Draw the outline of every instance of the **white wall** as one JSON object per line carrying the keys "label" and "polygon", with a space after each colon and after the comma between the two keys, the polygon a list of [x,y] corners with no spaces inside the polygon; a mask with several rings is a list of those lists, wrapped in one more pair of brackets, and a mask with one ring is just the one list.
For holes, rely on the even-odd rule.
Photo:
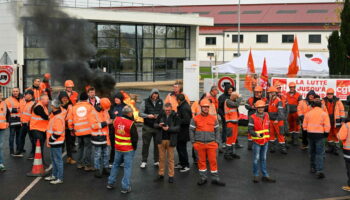
{"label": "white wall", "polygon": [[[282,35],[287,34],[292,34],[297,36],[298,40],[299,50],[302,52],[319,52],[325,55],[325,58],[329,56],[327,47],[328,43],[328,38],[332,31],[309,31],[289,32],[283,31],[285,32],[241,32],[243,36],[243,43],[240,44],[241,51],[247,51],[251,48],[254,50],[286,50],[290,51],[292,47],[293,43],[282,43]],[[223,34],[215,35],[207,35],[201,34],[199,37],[199,59],[201,62],[201,66],[209,66],[210,62],[210,58],[206,55],[209,51],[215,54],[217,58],[217,63],[225,62],[229,61],[233,59],[233,54],[237,52],[237,43],[232,43],[232,34],[236,36],[237,32],[225,32],[224,43],[223,42]],[[315,43],[309,43],[309,34],[321,34],[321,43],[313,44]],[[268,34],[268,43],[256,43],[256,34]],[[216,37],[216,45],[206,45],[206,37]],[[214,57],[211,62],[214,66]],[[223,56],[225,50],[224,61]]]}

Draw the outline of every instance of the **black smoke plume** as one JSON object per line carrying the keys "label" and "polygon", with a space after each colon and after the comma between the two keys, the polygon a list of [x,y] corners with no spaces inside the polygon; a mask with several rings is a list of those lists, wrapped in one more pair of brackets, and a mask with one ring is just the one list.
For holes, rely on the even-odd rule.
{"label": "black smoke plume", "polygon": [[28,12],[35,27],[45,45],[45,49],[49,59],[49,68],[53,79],[58,81],[63,84],[65,80],[73,80],[75,84],[75,88],[81,91],[83,91],[87,85],[94,87],[99,94],[104,95],[109,95],[115,87],[115,80],[111,75],[98,69],[90,69],[89,62],[96,54],[96,49],[93,43],[93,37],[95,33],[94,24],[82,19],[78,19],[71,17],[61,9],[56,0],[29,0]]}

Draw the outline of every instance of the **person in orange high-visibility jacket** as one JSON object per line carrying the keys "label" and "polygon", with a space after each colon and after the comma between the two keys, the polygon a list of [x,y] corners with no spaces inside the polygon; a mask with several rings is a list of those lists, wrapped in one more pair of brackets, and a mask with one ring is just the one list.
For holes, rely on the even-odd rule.
{"label": "person in orange high-visibility jacket", "polygon": [[284,125],[283,127],[284,121],[284,111],[283,104],[281,100],[277,95],[278,90],[273,86],[272,86],[268,89],[269,97],[268,112],[270,119],[270,144],[271,142],[270,151],[271,153],[275,152],[275,148],[276,136],[278,141],[280,145],[280,152],[283,154],[287,154],[284,135]]}
{"label": "person in orange high-visibility jacket", "polygon": [[64,85],[65,87],[65,92],[68,94],[69,98],[73,105],[75,105],[77,103],[78,99],[78,94],[77,92],[73,90],[74,86],[74,82],[71,80],[66,80]]}
{"label": "person in orange high-visibility jacket", "polygon": [[[312,108],[312,104],[315,98],[316,94],[314,90],[310,90],[307,94],[305,99],[300,101],[297,107],[297,111],[300,124],[302,125],[303,123],[304,118],[305,114],[309,112]],[[307,133],[306,131],[302,129],[302,144],[301,148],[302,150],[306,150],[308,147]]]}
{"label": "person in orange high-visibility jacket", "polygon": [[226,125],[227,129],[225,155],[224,153],[224,158],[228,160],[237,159],[241,158],[240,157],[240,156],[236,154],[236,148],[234,148],[235,145],[237,140],[238,134],[239,109],[238,111],[238,109],[242,99],[238,93],[234,92],[233,92],[230,97],[230,98],[225,101],[224,108]]}
{"label": "person in orange high-visibility jacket", "polygon": [[217,110],[215,106],[215,104],[213,104],[209,98],[207,98],[205,94],[199,99],[201,100],[196,101],[195,100],[191,106],[192,116],[193,117],[197,115],[201,114],[201,112],[200,101],[204,99],[208,99],[211,103],[210,102],[209,114],[213,116],[217,119],[218,115],[217,114]]}
{"label": "person in orange high-visibility jacket", "polygon": [[270,124],[269,117],[268,113],[264,112],[266,107],[266,103],[262,100],[258,100],[254,105],[256,109],[256,113],[253,114],[249,117],[248,130],[252,137],[253,143],[252,150],[253,148],[253,182],[258,184],[259,180],[259,167],[263,176],[261,181],[268,182],[276,182],[274,179],[270,178],[266,168],[266,161],[268,146],[269,139],[270,135],[269,130]]}
{"label": "person in orange high-visibility jacket", "polygon": [[122,111],[123,116],[121,117],[117,116],[114,121],[113,124],[115,132],[115,156],[113,164],[110,175],[108,179],[107,189],[112,189],[116,180],[117,175],[120,168],[120,164],[124,162],[124,176],[122,180],[122,185],[121,183],[122,188],[121,193],[127,193],[131,192],[131,184],[130,180],[132,172],[132,166],[133,160],[137,147],[138,137],[138,133],[135,125],[133,119],[133,109],[129,106],[125,106]]}
{"label": "person in orange high-visibility jacket", "polygon": [[207,160],[209,161],[210,169],[212,177],[212,184],[221,186],[225,186],[225,183],[220,181],[218,173],[217,160],[217,152],[219,144],[220,139],[219,126],[218,120],[209,114],[210,101],[204,98],[200,103],[202,113],[192,118],[190,125],[190,140],[192,143],[194,148],[198,155],[198,166],[200,178],[197,184],[200,185],[204,185],[207,181]]}
{"label": "person in orange high-visibility jacket", "polygon": [[288,118],[289,108],[288,101],[286,95],[282,93],[282,88],[280,84],[276,84],[276,86],[275,86],[278,92],[277,91],[277,96],[281,99],[284,113],[283,118],[284,116],[283,123],[283,132],[285,135],[289,135],[288,122]]}
{"label": "person in orange high-visibility jacket", "polygon": [[332,153],[335,155],[339,155],[338,152],[339,141],[336,135],[340,128],[342,123],[345,121],[345,109],[343,103],[334,94],[334,89],[330,88],[328,88],[326,92],[327,96],[322,101],[324,109],[328,114],[330,119],[331,127],[327,140],[327,144],[328,148],[327,147],[326,153]]}
{"label": "person in orange high-visibility jacket", "polygon": [[78,163],[77,168],[80,169],[84,168],[85,171],[93,171],[91,159],[91,152],[92,148],[91,137],[91,125],[89,121],[89,117],[94,108],[88,101],[88,96],[86,92],[80,93],[80,101],[74,105],[72,111],[69,115],[68,120],[68,125],[70,130],[77,136],[79,145],[78,156]]}
{"label": "person in orange high-visibility jacket", "polygon": [[299,103],[302,99],[302,95],[296,91],[296,83],[292,82],[290,82],[289,85],[289,91],[286,95],[287,100],[289,109],[287,120],[288,122],[289,128],[288,130],[291,135],[291,144],[295,146],[298,145],[298,140],[299,136],[300,128],[298,117],[297,108],[299,104]]}
{"label": "person in orange high-visibility jacket", "polygon": [[35,102],[39,102],[40,100],[41,95],[42,97],[43,92],[40,87],[41,82],[40,78],[35,78],[34,80],[33,78],[33,83],[32,87],[27,88],[26,90],[32,90],[34,92],[34,96]]}
{"label": "person in orange high-visibility jacket", "polygon": [[[22,98],[20,93],[19,88],[13,88],[12,91],[12,95],[5,100],[5,102],[10,114],[10,129],[9,144],[10,154],[13,156],[23,156],[20,152],[20,130],[21,126],[20,117],[20,102],[21,98]],[[16,140],[16,153],[14,150],[14,143]]]}
{"label": "person in orange high-visibility jacket", "polygon": [[52,171],[52,175],[45,178],[45,180],[50,181],[51,184],[58,184],[63,183],[63,166],[62,149],[64,144],[65,136],[65,121],[66,113],[61,110],[60,100],[54,99],[51,103],[51,108],[52,110],[50,119],[48,124],[47,131],[47,145],[50,149],[52,164],[53,168]]}
{"label": "person in orange high-visibility jacket", "polygon": [[[0,141],[4,141],[3,140],[3,137],[4,139],[6,132],[7,127],[8,129],[9,123],[8,125],[9,118],[9,114],[7,110],[5,102],[3,100],[3,95],[1,91],[0,93]],[[6,169],[4,165],[3,154],[3,143],[1,142],[0,147],[0,172],[2,172],[6,171]]]}
{"label": "person in orange high-visibility jacket", "polygon": [[32,109],[35,103],[34,98],[34,93],[32,90],[28,90],[24,92],[24,97],[20,102],[21,121],[20,138],[20,145],[19,152],[15,154],[21,155],[23,156],[26,137],[27,133],[28,134],[32,145],[31,151],[29,156],[28,159],[32,159],[34,155],[35,147],[35,143],[32,132],[30,131],[29,130],[29,124],[31,117],[32,113]]}
{"label": "person in orange high-visibility jacket", "polygon": [[47,94],[50,100],[52,100],[52,89],[50,84],[51,74],[49,73],[45,73],[44,76],[43,80],[40,84],[40,86],[39,86],[43,94]]}
{"label": "person in orange high-visibility jacket", "polygon": [[212,86],[209,93],[206,93],[206,97],[210,100],[212,104],[214,104],[216,111],[218,110],[219,106],[218,98],[217,95],[219,94],[219,90],[218,90],[217,86]]}
{"label": "person in orange high-visibility jacket", "polygon": [[343,124],[337,134],[338,139],[341,141],[342,141],[343,150],[343,154],[346,166],[348,180],[347,181],[347,185],[342,187],[342,189],[349,192],[350,190],[350,124],[349,120],[350,120],[348,117],[348,122],[343,123]]}
{"label": "person in orange high-visibility jacket", "polygon": [[44,145],[46,138],[46,132],[49,120],[49,110],[48,112],[49,99],[47,95],[43,95],[40,97],[40,101],[36,103],[33,107],[30,123],[29,122],[30,131],[32,132],[35,143],[38,139],[40,142],[42,155],[44,155]]}
{"label": "person in orange high-visibility jacket", "polygon": [[173,86],[173,92],[172,92],[167,95],[165,101],[164,99],[164,104],[169,103],[172,105],[172,109],[176,112],[177,112],[178,103],[176,97],[177,94],[184,94],[185,98],[189,105],[190,103],[190,101],[187,95],[182,92],[182,88],[180,84],[179,83],[175,83]]}
{"label": "person in orange high-visibility jacket", "polygon": [[[266,104],[268,98],[262,97],[263,89],[261,86],[256,86],[254,89],[254,96],[249,98],[246,103],[245,107],[248,111],[248,118],[253,114],[257,111],[256,110],[255,103],[259,100],[261,100],[265,102]],[[253,141],[248,131],[247,137],[248,135],[248,143],[247,148],[248,150],[252,150]],[[267,113],[267,107],[266,105],[265,110]]]}
{"label": "person in orange high-visibility jacket", "polygon": [[323,172],[324,158],[324,138],[327,137],[330,130],[330,121],[329,117],[327,113],[323,111],[321,101],[317,99],[320,96],[316,95],[315,100],[312,105],[313,109],[307,113],[304,118],[303,125],[303,129],[307,132],[307,136],[309,141],[310,164],[311,168],[309,172],[316,173],[317,178],[321,179],[325,177]]}
{"label": "person in orange high-visibility jacket", "polygon": [[109,116],[108,112],[110,108],[111,104],[108,98],[101,98],[100,103],[95,106],[95,110],[93,110],[89,118],[92,130],[91,135],[91,141],[94,146],[94,166],[96,170],[95,175],[96,178],[102,178],[102,173],[108,175],[109,175],[109,168],[108,170],[109,162],[109,150],[108,146],[110,146],[109,133],[108,125],[112,123]]}

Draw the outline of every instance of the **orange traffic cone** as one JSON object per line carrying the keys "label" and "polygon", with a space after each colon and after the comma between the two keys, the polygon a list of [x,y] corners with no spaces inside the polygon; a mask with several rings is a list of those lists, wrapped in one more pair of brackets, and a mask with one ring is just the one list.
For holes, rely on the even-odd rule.
{"label": "orange traffic cone", "polygon": [[45,176],[46,174],[42,161],[42,156],[40,143],[39,138],[36,143],[35,155],[34,158],[32,170],[31,172],[27,173],[27,176]]}

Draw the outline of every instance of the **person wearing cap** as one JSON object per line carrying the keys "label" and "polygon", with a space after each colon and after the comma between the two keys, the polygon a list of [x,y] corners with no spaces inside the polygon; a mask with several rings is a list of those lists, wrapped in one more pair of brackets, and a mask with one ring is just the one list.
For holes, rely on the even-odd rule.
{"label": "person wearing cap", "polygon": [[50,181],[50,184],[54,184],[54,185],[63,183],[63,173],[64,169],[63,168],[62,149],[64,144],[65,136],[65,121],[66,115],[65,117],[65,112],[62,112],[60,101],[55,98],[51,103],[51,108],[52,110],[50,119],[48,124],[47,131],[46,142],[47,140],[47,145],[50,149],[50,155],[52,163],[52,175],[45,178],[46,181]]}
{"label": "person wearing cap", "polygon": [[44,76],[43,80],[40,84],[40,86],[39,86],[43,94],[47,94],[50,100],[52,100],[52,94],[51,96],[52,90],[50,83],[51,75],[50,73],[45,73]]}
{"label": "person wearing cap", "polygon": [[73,105],[75,105],[76,104],[78,100],[78,96],[79,96],[77,92],[73,90],[74,86],[74,82],[71,80],[66,80],[64,85],[65,87],[65,91],[68,95],[69,98]]}
{"label": "person wearing cap", "polygon": [[248,130],[252,137],[253,145],[252,144],[253,154],[253,183],[259,183],[259,169],[263,175],[262,178],[262,182],[277,182],[273,179],[268,175],[266,163],[268,146],[270,134],[270,122],[268,113],[264,112],[266,107],[266,103],[262,100],[258,100],[254,105],[256,112],[249,117]]}
{"label": "person wearing cap", "polygon": [[67,155],[66,163],[71,165],[76,164],[76,161],[74,160],[72,155],[75,141],[75,136],[73,136],[71,131],[69,130],[68,125],[68,121],[69,121],[68,117],[71,113],[72,111],[73,105],[66,91],[61,91],[58,96],[58,100],[60,101],[61,105],[62,112],[65,112],[65,120],[66,124],[65,137],[65,144]]}
{"label": "person wearing cap", "polygon": [[154,166],[158,166],[159,164],[159,153],[157,145],[156,138],[157,134],[161,131],[159,129],[154,127],[154,124],[157,118],[162,111],[163,109],[163,101],[160,97],[159,93],[159,89],[153,88],[150,93],[150,96],[144,99],[141,104],[140,109],[139,116],[143,118],[144,119],[144,123],[142,129],[142,159],[141,163],[140,168],[144,169],[147,165],[147,161],[149,153],[149,148],[153,137],[153,150]]}
{"label": "person wearing cap", "polygon": [[322,104],[317,94],[314,101],[312,105],[312,110],[305,114],[303,122],[303,129],[307,132],[307,136],[309,141],[310,165],[310,172],[315,173],[317,178],[321,179],[325,178],[324,171],[323,173],[324,165],[324,152],[325,154],[324,148],[325,144],[324,143],[324,138],[327,138],[331,127],[330,122],[329,115],[321,108]]}
{"label": "person wearing cap", "polygon": [[288,104],[288,123],[289,127],[288,131],[291,135],[291,144],[294,146],[298,145],[298,141],[300,130],[300,126],[298,118],[297,108],[299,104],[299,103],[302,99],[302,95],[298,92],[296,90],[296,83],[292,82],[290,82],[288,86],[289,86],[289,91],[286,95],[287,100]]}
{"label": "person wearing cap", "polygon": [[32,90],[28,90],[24,92],[24,97],[20,102],[21,121],[20,138],[20,143],[19,152],[15,152],[17,156],[23,156],[26,137],[27,133],[28,134],[31,142],[31,151],[29,156],[28,159],[32,159],[34,158],[35,148],[35,142],[31,131],[29,131],[29,123],[31,118],[33,105],[35,104],[34,97],[34,93]]}
{"label": "person wearing cap", "polygon": [[[248,119],[252,114],[256,113],[256,110],[255,103],[260,100],[264,101],[266,104],[267,100],[268,99],[262,96],[263,92],[263,88],[259,85],[254,88],[254,96],[249,98],[246,103],[245,107],[248,111]],[[249,132],[248,133],[248,144],[247,146],[248,150],[252,150],[253,141]],[[266,112],[267,110],[267,106],[265,110]]]}
{"label": "person wearing cap", "polygon": [[236,159],[240,159],[240,156],[236,154],[236,148],[234,148],[235,145],[237,140],[238,134],[239,109],[238,109],[240,104],[242,100],[241,96],[236,92],[233,92],[230,97],[230,98],[226,100],[224,105],[225,117],[226,124],[227,130],[226,147],[225,151],[224,158],[228,160]]}
{"label": "person wearing cap", "polygon": [[97,104],[89,117],[90,122],[92,131],[91,134],[91,141],[94,146],[94,166],[96,170],[95,175],[96,178],[102,178],[102,174],[109,175],[109,148],[110,144],[109,133],[108,125],[113,123],[109,116],[108,111],[110,109],[111,103],[108,98],[101,98],[99,104]]}
{"label": "person wearing cap", "polygon": [[283,154],[287,154],[285,142],[284,131],[284,112],[283,105],[281,99],[277,96],[277,92],[278,92],[277,88],[273,86],[272,86],[268,88],[269,97],[268,110],[268,111],[270,122],[270,137],[269,139],[271,144],[270,148],[270,152],[273,153],[275,152],[275,148],[276,138],[280,146],[280,152]]}
{"label": "person wearing cap", "polygon": [[218,172],[217,159],[217,151],[219,146],[220,138],[219,127],[218,120],[213,116],[209,114],[210,101],[208,99],[204,99],[200,102],[202,113],[192,118],[190,125],[190,140],[194,148],[198,155],[198,165],[200,180],[196,183],[201,186],[207,183],[207,161],[208,159],[212,178],[212,184],[220,186],[225,186],[226,184],[220,180]]}
{"label": "person wearing cap", "polygon": [[326,153],[331,153],[335,155],[339,155],[338,151],[339,147],[339,141],[336,134],[337,134],[342,124],[343,123],[344,123],[346,118],[344,105],[343,104],[340,99],[335,96],[334,93],[335,92],[333,88],[328,88],[326,92],[326,97],[322,100],[324,110],[328,113],[330,120],[331,128],[329,134],[327,138],[327,148]]}
{"label": "person wearing cap", "polygon": [[[305,99],[301,100],[298,105],[297,108],[297,110],[299,121],[301,125],[302,126],[305,114],[309,112],[312,108],[312,105],[315,98],[316,94],[314,90],[310,90],[307,94]],[[307,150],[308,146],[307,132],[303,129],[302,130],[302,143],[301,150]]]}

